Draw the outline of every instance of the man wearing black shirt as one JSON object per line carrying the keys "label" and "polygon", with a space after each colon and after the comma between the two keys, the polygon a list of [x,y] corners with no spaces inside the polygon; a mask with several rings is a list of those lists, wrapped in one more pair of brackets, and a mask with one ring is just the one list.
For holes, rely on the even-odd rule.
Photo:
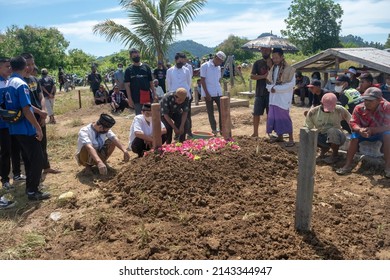
{"label": "man wearing black shirt", "polygon": [[167,70],[164,66],[163,62],[161,61],[158,62],[158,66],[156,69],[155,68],[153,73],[154,79],[157,79],[159,83],[159,85],[163,90],[165,94],[166,92],[166,74]]}
{"label": "man wearing black shirt", "polygon": [[96,68],[94,65],[91,70],[93,71],[89,74],[87,79],[90,85],[93,95],[94,96],[96,92],[99,88],[100,85],[102,81],[102,78],[100,74],[96,72]]}
{"label": "man wearing black shirt", "polygon": [[43,137],[41,143],[42,150],[44,158],[44,162],[43,169],[44,173],[59,173],[60,171],[51,168],[48,158],[47,149],[46,124],[46,116],[47,118],[46,106],[42,92],[39,82],[37,78],[31,75],[35,65],[35,63],[33,55],[29,53],[23,53],[21,56],[25,58],[27,63],[26,70],[26,76],[24,79],[30,89],[30,93],[31,103],[33,107],[35,117],[40,125],[42,130]]}
{"label": "man wearing black shirt", "polygon": [[130,55],[130,59],[134,62],[125,70],[125,82],[126,94],[128,97],[129,107],[134,108],[136,115],[141,114],[142,105],[147,103],[151,103],[151,93],[153,97],[153,100],[157,102],[158,98],[155,91],[151,70],[149,66],[145,64],[140,61],[140,56],[139,51],[135,49],[131,49],[129,53]]}

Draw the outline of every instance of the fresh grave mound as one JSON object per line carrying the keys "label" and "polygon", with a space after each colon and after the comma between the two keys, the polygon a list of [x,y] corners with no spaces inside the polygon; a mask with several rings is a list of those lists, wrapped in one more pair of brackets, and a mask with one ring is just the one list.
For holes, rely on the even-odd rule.
{"label": "fresh grave mound", "polygon": [[[110,227],[113,231],[126,230],[126,243],[120,257],[130,259],[355,259],[373,259],[378,251],[378,243],[383,247],[389,240],[375,234],[375,223],[369,215],[358,216],[363,200],[353,197],[348,201],[333,197],[331,193],[316,194],[313,211],[313,233],[298,233],[294,228],[295,201],[297,168],[297,155],[282,148],[276,144],[270,144],[264,141],[245,138],[237,138],[240,150],[227,147],[213,152],[204,151],[199,154],[200,159],[194,160],[177,153],[167,153],[162,156],[151,154],[141,159],[135,160],[120,172],[104,189],[107,190],[106,199],[114,209],[124,213],[117,225],[112,220]],[[365,210],[370,212],[376,205],[372,205]],[[369,235],[362,237],[363,231]],[[322,202],[323,200],[335,205]]]}

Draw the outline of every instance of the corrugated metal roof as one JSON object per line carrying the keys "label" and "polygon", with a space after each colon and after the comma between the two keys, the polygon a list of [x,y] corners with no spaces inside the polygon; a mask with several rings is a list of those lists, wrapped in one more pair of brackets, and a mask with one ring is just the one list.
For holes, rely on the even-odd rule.
{"label": "corrugated metal roof", "polygon": [[303,72],[322,71],[333,69],[338,70],[339,68],[339,64],[346,61],[352,61],[361,64],[365,69],[370,70],[370,69],[385,73],[390,74],[390,52],[373,48],[332,48],[321,52],[305,60],[299,62],[292,65],[294,68]]}

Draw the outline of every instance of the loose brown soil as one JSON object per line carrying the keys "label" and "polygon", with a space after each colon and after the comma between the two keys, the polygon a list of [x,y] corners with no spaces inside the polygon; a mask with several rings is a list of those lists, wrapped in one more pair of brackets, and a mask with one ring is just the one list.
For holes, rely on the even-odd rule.
{"label": "loose brown soil", "polygon": [[[50,147],[51,156],[62,160],[52,163],[65,171],[58,175],[47,175],[46,183],[54,196],[51,200],[39,203],[25,202],[19,210],[3,214],[2,219],[17,221],[11,233],[13,237],[0,244],[0,251],[11,250],[18,247],[27,232],[33,232],[45,237],[45,245],[35,249],[28,258],[43,259],[267,259],[390,259],[390,180],[384,179],[380,169],[374,168],[368,171],[359,164],[352,175],[337,176],[334,171],[342,162],[333,166],[318,164],[316,168],[312,223],[312,232],[298,232],[294,229],[295,207],[298,168],[297,161],[298,142],[293,148],[285,148],[283,143],[270,144],[263,137],[257,140],[246,136],[252,133],[250,108],[232,109],[233,134],[241,149],[202,153],[201,160],[193,161],[181,155],[169,154],[162,157],[151,155],[141,159],[133,158],[130,163],[122,164],[122,154],[117,150],[109,162],[114,169],[108,177],[103,178],[99,175],[85,176],[69,154],[59,147]],[[70,116],[59,117],[59,124],[49,127],[62,134],[76,133],[81,126],[95,119],[99,112],[107,108],[99,108],[76,112]],[[114,130],[123,141],[127,143],[128,131],[131,121],[123,115],[117,117],[118,122]],[[303,120],[303,108],[292,108],[296,142]],[[195,129],[209,130],[207,115],[202,113],[193,117]],[[58,203],[55,197],[67,191],[75,192],[77,199],[65,204]],[[56,222],[49,218],[50,212],[61,212],[61,218]],[[71,122],[75,117],[81,119],[83,124],[72,127]],[[264,136],[264,123],[259,129]]]}

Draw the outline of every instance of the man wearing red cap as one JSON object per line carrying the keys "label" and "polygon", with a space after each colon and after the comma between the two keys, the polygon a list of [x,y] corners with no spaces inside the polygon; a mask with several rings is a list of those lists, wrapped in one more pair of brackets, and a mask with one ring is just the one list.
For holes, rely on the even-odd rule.
{"label": "man wearing red cap", "polygon": [[336,105],[337,101],[337,96],[333,93],[325,93],[321,100],[321,105],[312,108],[308,113],[306,119],[305,126],[311,129],[315,128],[319,130],[318,138],[318,142],[317,144],[321,151],[319,158],[324,158],[327,152],[332,148],[332,155],[329,157],[324,159],[325,162],[330,164],[334,163],[339,159],[338,154],[339,147],[346,141],[346,137],[341,128],[340,122],[343,120],[349,122],[351,117],[350,113],[342,105]]}
{"label": "man wearing red cap", "polygon": [[351,140],[347,154],[346,162],[344,166],[336,171],[337,174],[342,175],[350,173],[352,170],[352,164],[354,156],[358,150],[359,146],[359,142],[366,141],[374,142],[375,141],[381,141],[385,162],[385,177],[390,179],[390,103],[383,99],[381,90],[375,87],[371,87],[366,90],[362,96],[364,103],[357,105],[354,109],[350,123],[353,132],[351,136]]}

